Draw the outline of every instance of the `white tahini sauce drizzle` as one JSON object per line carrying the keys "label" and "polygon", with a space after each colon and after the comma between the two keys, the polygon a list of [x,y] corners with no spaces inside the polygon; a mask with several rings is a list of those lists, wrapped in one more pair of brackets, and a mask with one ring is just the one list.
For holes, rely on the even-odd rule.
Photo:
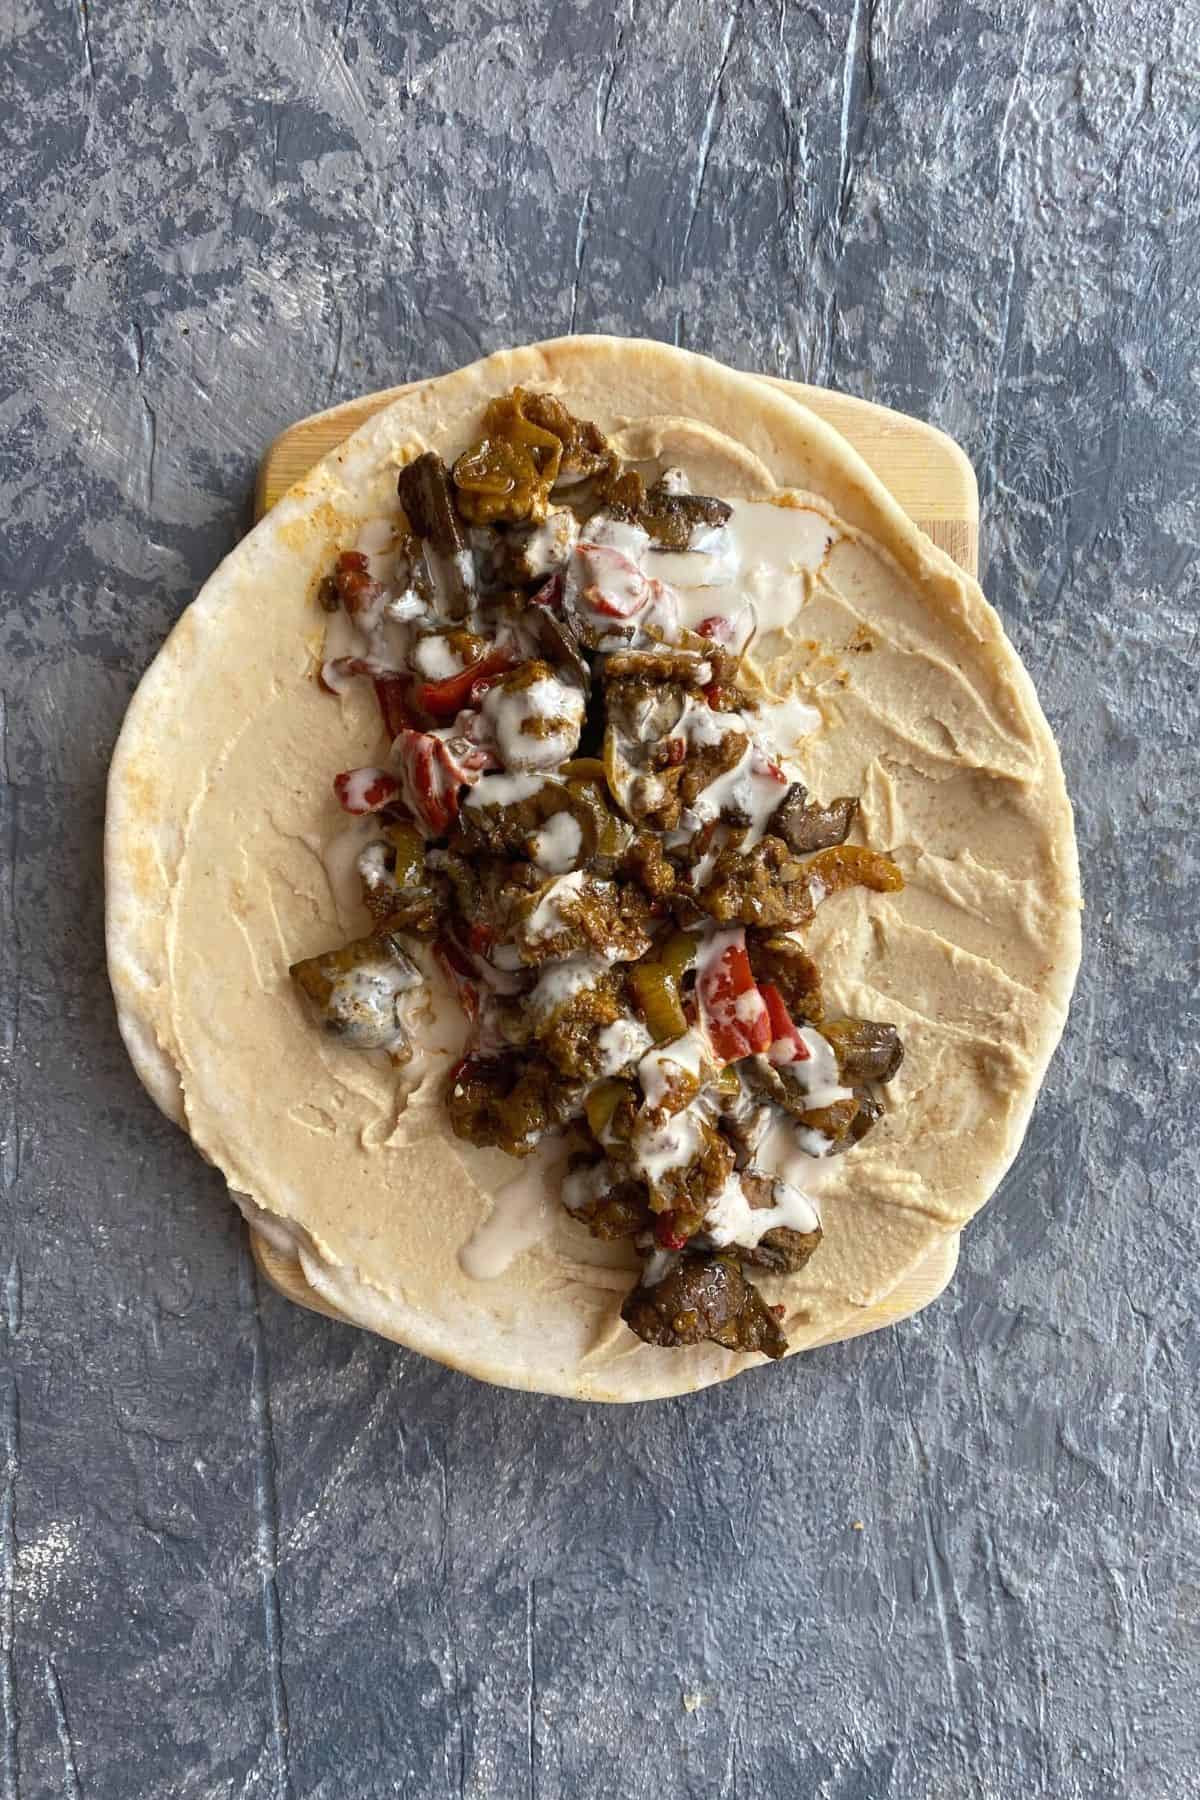
{"label": "white tahini sauce drizzle", "polygon": [[530,1155],[521,1161],[518,1172],[493,1192],[491,1212],[457,1253],[462,1272],[477,1280],[490,1280],[504,1274],[518,1254],[534,1245],[545,1235],[549,1225],[549,1202],[557,1185],[555,1175],[563,1154],[561,1142],[556,1137],[544,1139]]}
{"label": "white tahini sauce drizzle", "polygon": [[553,815],[533,838],[533,859],[540,868],[551,874],[560,874],[571,870],[577,861],[582,847],[582,831],[578,821],[570,812],[563,811]]}
{"label": "white tahini sauce drizzle", "polygon": [[608,1189],[611,1184],[611,1178],[606,1164],[601,1161],[594,1164],[584,1164],[570,1171],[564,1176],[561,1188],[561,1197],[563,1204],[569,1212],[576,1213],[592,1201],[599,1199]]}
{"label": "white tahini sauce drizzle", "polygon": [[752,1160],[755,1171],[810,1190],[815,1182],[822,1180],[828,1172],[829,1165],[822,1166],[821,1160],[827,1157],[833,1141],[825,1134],[799,1124],[788,1116],[775,1109],[776,1115],[770,1122],[765,1134],[755,1150]]}
{"label": "white tahini sauce drizzle", "polygon": [[452,1066],[464,1054],[469,1033],[469,1023],[456,993],[436,959],[429,943],[409,938],[409,952],[424,976],[424,986],[415,993],[406,1018],[414,1046],[413,1074],[423,1074],[435,1066]]}
{"label": "white tahini sauce drizzle", "polygon": [[[523,688],[500,683],[486,694],[481,710],[481,723],[506,765],[515,771],[551,768],[570,757],[578,743],[585,710],[585,700],[579,689],[555,677],[544,677]],[[542,736],[524,729],[533,723],[550,722],[556,729]]]}
{"label": "white tahini sauce drizzle", "polygon": [[600,1078],[616,1076],[641,1056],[651,1045],[651,1035],[641,1021],[631,1018],[620,1018],[601,1030],[597,1038],[601,1056],[598,1074]]}
{"label": "white tahini sauce drizzle", "polygon": [[525,937],[530,942],[537,942],[552,937],[563,928],[562,901],[570,895],[578,894],[584,886],[586,872],[578,871],[557,878],[549,882],[525,921]]}
{"label": "white tahini sauce drizzle", "polygon": [[609,970],[609,965],[599,957],[579,955],[545,966],[526,1001],[530,1015],[539,1025],[546,1021],[578,994],[594,986]]}
{"label": "white tahini sauce drizzle", "polygon": [[395,571],[395,523],[390,519],[379,518],[368,521],[361,526],[353,548],[367,557],[370,577],[385,586],[392,581]]}
{"label": "white tahini sauce drizzle", "polygon": [[574,514],[569,507],[549,508],[545,520],[529,530],[521,545],[520,558],[524,564],[527,577],[533,580],[562,568],[581,532]]}
{"label": "white tahini sauce drizzle", "polygon": [[680,1259],[678,1252],[656,1249],[646,1260],[640,1280],[639,1285],[644,1288],[656,1286],[676,1267]]}
{"label": "white tahini sauce drizzle", "polygon": [[[589,587],[611,596],[620,612],[647,599],[646,587],[655,582],[671,594],[677,623],[693,630],[714,613],[730,613],[750,601],[757,615],[759,633],[765,634],[790,624],[806,602],[810,577],[820,568],[836,537],[836,527],[817,510],[741,500],[731,502],[731,516],[726,526],[701,528],[687,552],[655,551],[642,528],[602,514],[590,522],[569,566],[569,590],[596,621],[602,616],[587,605]],[[622,560],[590,554],[593,548],[617,553]]]}
{"label": "white tahini sauce drizzle", "polygon": [[799,1035],[810,1054],[805,1061],[795,1061],[787,1065],[790,1084],[798,1087],[808,1100],[811,1109],[822,1108],[852,1097],[852,1090],[841,1085],[839,1069],[835,1052],[827,1040],[811,1027],[800,1027]]}
{"label": "white tahini sauce drizzle", "polygon": [[633,1135],[632,1144],[639,1171],[653,1187],[671,1170],[689,1165],[701,1150],[703,1117],[694,1105],[659,1120],[659,1115],[640,1118]]}
{"label": "white tahini sauce drizzle", "polygon": [[759,842],[764,835],[768,821],[785,796],[788,784],[769,772],[766,759],[760,747],[748,738],[747,747],[738,763],[708,784],[696,797],[691,810],[698,820],[708,821],[730,812],[746,817],[750,822],[740,847],[748,850]]}
{"label": "white tahini sauce drizzle", "polygon": [[338,924],[348,936],[358,935],[365,927],[366,916],[357,864],[361,852],[379,836],[379,823],[374,817],[368,815],[351,819],[323,845],[316,837],[305,836],[303,841],[321,861],[333,900]]}
{"label": "white tahini sauce drizzle", "polygon": [[781,700],[761,702],[751,722],[756,728],[756,734],[783,762],[792,758],[802,738],[819,729],[823,717],[817,708],[793,697]]}
{"label": "white tahini sauce drizzle", "polygon": [[757,1245],[768,1231],[777,1227],[785,1227],[802,1232],[812,1232],[820,1228],[820,1216],[814,1200],[802,1191],[781,1180],[777,1180],[774,1189],[774,1205],[764,1208],[752,1208],[746,1195],[740,1175],[735,1172],[729,1176],[721,1189],[710,1202],[705,1217],[705,1228],[712,1241],[718,1248],[735,1243],[747,1246]]}
{"label": "white tahini sauce drizzle", "polygon": [[447,679],[461,673],[465,666],[462,657],[455,652],[444,634],[428,633],[417,638],[410,653],[410,660],[414,668],[429,680],[436,681]]}
{"label": "white tahini sauce drizzle", "polygon": [[538,773],[486,773],[467,794],[462,804],[469,808],[512,805],[533,797],[547,784],[547,777]]}
{"label": "white tahini sauce drizzle", "polygon": [[654,1047],[643,1056],[638,1065],[638,1077],[647,1107],[660,1108],[666,1104],[671,1086],[678,1083],[680,1074],[690,1078],[696,1086],[702,1085],[707,1072],[712,1066],[705,1040],[698,1030],[692,1029],[682,1036]]}

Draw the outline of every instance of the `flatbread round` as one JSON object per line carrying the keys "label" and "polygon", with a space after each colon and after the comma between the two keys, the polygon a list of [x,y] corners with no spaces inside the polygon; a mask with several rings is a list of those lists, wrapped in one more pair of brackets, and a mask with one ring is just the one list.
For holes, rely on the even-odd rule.
{"label": "flatbread round", "polygon": [[589,1399],[632,1401],[695,1390],[760,1363],[714,1346],[663,1350],[640,1343],[618,1318],[633,1262],[589,1238],[548,1195],[536,1240],[495,1280],[468,1278],[457,1254],[487,1216],[499,1152],[469,1173],[432,1081],[403,1105],[391,1074],[311,1028],[287,968],[345,939],[320,851],[341,820],[330,786],[335,771],[379,760],[385,747],[369,683],[333,700],[315,681],[324,633],[314,587],[364,522],[394,510],[396,469],[427,447],[453,459],[475,435],[486,401],[516,384],[552,389],[576,415],[594,419],[630,458],[660,457],[686,466],[697,491],[754,499],[793,489],[830,519],[833,543],[793,631],[766,646],[772,685],[797,685],[824,715],[802,758],[815,795],[860,794],[864,841],[896,858],[908,884],[896,895],[848,891],[825,902],[807,936],[836,1007],[897,1024],[907,1051],[884,1118],[863,1143],[823,1171],[824,1242],[800,1275],[760,1279],[798,1350],[851,1323],[981,1207],[1013,1159],[1063,1023],[1079,955],[1079,884],[1072,818],[1056,746],[1029,678],[981,590],[915,528],[847,443],[795,401],[713,361],[655,343],[598,337],[564,339],[494,356],[408,391],[314,469],[226,559],[176,626],[133,698],[112,763],[106,837],[109,963],[123,1035],[143,1083],[226,1177],[260,1231],[299,1260],[313,1289],[342,1314],[459,1369],[497,1382]]}

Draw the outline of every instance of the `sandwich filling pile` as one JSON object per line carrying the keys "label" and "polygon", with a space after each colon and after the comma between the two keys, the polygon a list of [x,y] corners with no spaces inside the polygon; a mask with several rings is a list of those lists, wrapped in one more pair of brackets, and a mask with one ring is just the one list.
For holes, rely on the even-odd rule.
{"label": "sandwich filling pile", "polygon": [[444,1108],[458,1138],[523,1159],[556,1146],[563,1206],[599,1239],[631,1241],[643,1267],[621,1310],[630,1330],[654,1346],[716,1344],[778,1358],[788,1346],[778,1314],[753,1285],[753,1270],[793,1274],[819,1249],[822,1222],[810,1185],[819,1160],[849,1152],[878,1121],[904,1049],[892,1023],[828,1015],[804,934],[824,900],[846,888],[896,891],[903,879],[889,856],[856,842],[857,796],[810,794],[801,775],[802,740],[821,720],[803,700],[767,689],[754,656],[795,614],[796,571],[820,562],[825,519],[797,504],[729,501],[692,492],[686,469],[626,466],[595,425],[574,418],[554,396],[517,387],[486,406],[478,439],[451,467],[427,451],[401,469],[394,516],[371,521],[320,582],[315,600],[328,614],[322,685],[373,682],[388,748],[378,764],[337,773],[336,797],[355,821],[353,861],[373,930],[291,967],[317,1023],[348,1048],[391,1059],[398,1085],[420,1081],[431,986],[454,994],[465,1018],[466,1052],[445,1078]]}

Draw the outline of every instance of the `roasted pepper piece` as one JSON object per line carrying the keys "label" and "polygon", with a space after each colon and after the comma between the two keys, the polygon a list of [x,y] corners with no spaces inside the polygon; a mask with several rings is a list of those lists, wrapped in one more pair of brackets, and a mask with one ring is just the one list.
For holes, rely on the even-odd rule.
{"label": "roasted pepper piece", "polygon": [[630,970],[629,977],[648,1028],[655,1042],[662,1043],[681,1036],[687,1031],[687,1023],[680,996],[678,979],[661,962],[646,960],[637,964]]}
{"label": "roasted pepper piece", "polygon": [[558,476],[563,454],[562,439],[525,416],[525,393],[519,388],[489,403],[483,417],[483,436],[454,465],[453,475],[460,511],[471,523],[483,526],[503,520],[514,523],[545,518],[549,492]]}
{"label": "roasted pepper piece", "polygon": [[759,983],[759,990],[766,1006],[771,1029],[771,1041],[767,1051],[769,1059],[775,1063],[792,1063],[811,1059],[811,1053],[790,1016],[779,989],[772,983]]}
{"label": "roasted pepper piece", "polygon": [[753,979],[742,930],[718,933],[707,947],[697,978],[697,994],[705,1028],[716,1059],[727,1064],[766,1050],[771,1042],[771,1028],[767,1007]]}
{"label": "roasted pepper piece", "polygon": [[629,1083],[609,1078],[598,1083],[586,1095],[584,1105],[589,1127],[598,1142],[603,1143],[613,1123],[618,1110],[624,1102],[633,1102],[633,1091]]}
{"label": "roasted pepper piece", "polygon": [[439,681],[422,683],[415,688],[414,699],[416,706],[430,717],[444,721],[453,720],[470,701],[476,683],[515,668],[518,659],[508,645],[493,645],[480,660],[456,674]]}

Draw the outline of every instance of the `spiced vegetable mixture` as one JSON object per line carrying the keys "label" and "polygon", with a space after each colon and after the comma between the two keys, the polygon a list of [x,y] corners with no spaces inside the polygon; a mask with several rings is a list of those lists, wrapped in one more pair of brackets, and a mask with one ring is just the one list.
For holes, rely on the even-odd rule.
{"label": "spiced vegetable mixture", "polygon": [[685,471],[624,467],[597,427],[572,417],[553,395],[515,388],[486,407],[479,440],[449,468],[431,451],[401,469],[396,518],[384,524],[389,579],[377,579],[370,549],[342,552],[317,597],[341,629],[320,676],[327,688],[373,681],[390,747],[385,763],[337,774],[341,806],[379,824],[356,858],[372,932],[291,968],[319,1021],[349,1047],[388,1054],[403,1074],[421,1062],[414,1014],[430,952],[470,1020],[470,1050],[448,1076],[444,1105],[458,1137],[523,1159],[552,1138],[563,1150],[562,1204],[599,1239],[631,1239],[644,1265],[621,1313],[637,1336],[660,1347],[710,1341],[778,1358],[787,1338],[748,1272],[795,1273],[818,1248],[822,1225],[803,1172],[852,1148],[876,1123],[904,1050],[892,1024],[825,1015],[820,972],[804,949],[804,930],[825,898],[848,886],[895,891],[902,877],[889,857],[849,841],[859,807],[854,796],[810,796],[795,764],[788,709],[765,691],[748,656],[761,622],[751,604],[697,618],[694,599],[733,554],[728,503],[691,492]]}

